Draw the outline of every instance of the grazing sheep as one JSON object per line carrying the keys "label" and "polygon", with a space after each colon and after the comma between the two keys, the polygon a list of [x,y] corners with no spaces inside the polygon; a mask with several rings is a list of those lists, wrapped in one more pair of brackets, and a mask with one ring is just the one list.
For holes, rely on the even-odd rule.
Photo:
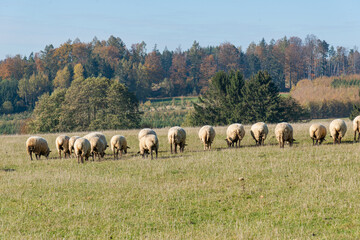
{"label": "grazing sheep", "polygon": [[[357,116],[353,121],[354,138],[354,142],[359,141],[360,139],[360,116]],[[356,138],[356,133],[358,133],[358,137],[356,141]]]}
{"label": "grazing sheep", "polygon": [[74,144],[76,140],[77,139],[81,137],[78,136],[74,136],[70,138],[69,141],[69,150],[70,156],[71,158],[74,148]]}
{"label": "grazing sheep", "polygon": [[216,134],[214,129],[213,127],[209,125],[204,125],[199,131],[199,137],[202,142],[203,142],[204,146],[204,150],[209,149],[209,150],[211,149],[211,145],[214,139]]}
{"label": "grazing sheep", "polygon": [[141,130],[138,135],[138,139],[140,140],[143,136],[151,134],[156,135],[157,135],[155,131],[149,128],[145,128]]}
{"label": "grazing sheep", "polygon": [[183,152],[184,150],[186,139],[186,131],[182,128],[178,126],[176,126],[171,128],[170,128],[168,132],[168,140],[170,144],[171,153],[173,153],[173,144],[174,146],[174,152],[177,153],[177,147],[179,144],[180,150],[180,152]]}
{"label": "grazing sheep", "polygon": [[90,153],[92,156],[93,161],[96,156],[98,156],[98,160],[100,161],[100,159],[104,157],[105,153],[105,146],[106,146],[101,137],[94,136],[89,139],[89,141],[91,146],[91,150]]}
{"label": "grazing sheep", "polygon": [[343,120],[339,119],[334,119],[330,124],[329,128],[330,132],[330,136],[333,138],[333,142],[334,144],[339,143],[339,144],[341,143],[341,139],[344,137],[347,130],[347,128],[346,124]]}
{"label": "grazing sheep", "polygon": [[292,126],[288,123],[284,122],[277,124],[275,130],[276,139],[278,140],[280,147],[280,148],[284,148],[284,144],[286,141],[290,143],[289,144],[291,147],[292,145],[295,140],[294,138],[293,140],[293,130]]}
{"label": "grazing sheep", "polygon": [[107,147],[109,147],[109,145],[107,143],[107,141],[105,135],[99,132],[92,132],[94,133],[90,133],[84,136],[84,138],[88,139],[89,141],[91,137],[99,137],[103,142],[105,146],[104,152],[105,151]]}
{"label": "grazing sheep", "polygon": [[70,155],[69,146],[69,137],[65,135],[61,135],[57,137],[55,142],[56,144],[56,148],[58,152],[60,160],[61,158],[61,151],[65,152],[64,153],[64,157],[65,159],[67,154]]}
{"label": "grazing sheep", "polygon": [[30,156],[30,160],[33,160],[32,155],[32,153],[34,153],[37,160],[40,159],[41,155],[45,156],[48,160],[49,153],[51,152],[48,146],[48,145],[47,141],[43,138],[42,137],[32,136],[33,137],[29,137],[26,142],[26,148],[27,152]]}
{"label": "grazing sheep", "polygon": [[[325,139],[327,132],[326,128],[325,126],[321,124],[316,123],[311,125],[309,131],[310,137],[313,141],[313,145],[321,145],[321,144]],[[316,143],[315,141],[316,139]]]}
{"label": "grazing sheep", "polygon": [[250,132],[256,143],[256,145],[264,145],[264,142],[268,134],[268,129],[267,125],[263,122],[259,122],[257,123],[252,125]]}
{"label": "grazing sheep", "polygon": [[139,150],[140,155],[142,155],[143,159],[146,153],[147,155],[150,151],[151,157],[152,160],[153,158],[153,150],[155,150],[156,156],[157,159],[158,153],[159,144],[157,136],[153,134],[149,134],[144,136],[140,139],[139,144],[140,152]]}
{"label": "grazing sheep", "polygon": [[224,140],[227,142],[229,148],[230,147],[234,147],[234,142],[236,145],[237,148],[239,142],[239,148],[240,146],[241,141],[245,135],[245,130],[242,124],[237,123],[233,123],[235,124],[232,124],[228,127],[226,132],[227,136],[228,137]]}
{"label": "grazing sheep", "polygon": [[111,139],[111,149],[113,153],[114,157],[114,160],[119,158],[118,157],[119,152],[120,150],[120,159],[122,156],[122,152],[127,153],[127,149],[130,148],[127,146],[127,142],[125,137],[120,135],[114,135]]}
{"label": "grazing sheep", "polygon": [[87,162],[90,155],[91,150],[91,146],[90,141],[85,138],[81,138],[81,137],[77,139],[76,140],[74,144],[74,151],[78,161],[79,164],[81,158],[81,163],[84,163],[84,156]]}

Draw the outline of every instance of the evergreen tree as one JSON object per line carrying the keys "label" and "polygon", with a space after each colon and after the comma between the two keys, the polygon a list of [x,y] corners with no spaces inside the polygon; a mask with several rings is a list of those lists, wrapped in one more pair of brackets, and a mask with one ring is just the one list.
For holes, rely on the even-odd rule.
{"label": "evergreen tree", "polygon": [[309,115],[294,99],[290,98],[283,100],[279,95],[278,89],[268,73],[260,71],[249,80],[245,82],[241,73],[235,72],[226,73],[221,71],[216,74],[212,79],[209,89],[203,97],[199,97],[200,104],[194,104],[194,112],[190,113],[189,119],[189,123],[193,125],[212,124],[225,125],[237,122],[244,123],[252,123],[260,121],[271,123],[282,121],[294,121],[301,120],[309,116]]}
{"label": "evergreen tree", "polygon": [[241,90],[244,85],[243,75],[239,72],[230,71],[228,74],[223,71],[219,71],[212,79],[208,92],[205,93],[203,97],[199,97],[200,104],[194,104],[194,111],[190,118],[190,122],[195,125],[208,124],[226,124],[242,120],[242,94]]}
{"label": "evergreen tree", "polygon": [[260,71],[252,77],[247,81],[243,90],[244,102],[244,108],[246,109],[245,122],[255,122],[259,121],[268,122],[276,122],[281,119],[280,104],[280,100],[279,93],[278,89],[267,72]]}

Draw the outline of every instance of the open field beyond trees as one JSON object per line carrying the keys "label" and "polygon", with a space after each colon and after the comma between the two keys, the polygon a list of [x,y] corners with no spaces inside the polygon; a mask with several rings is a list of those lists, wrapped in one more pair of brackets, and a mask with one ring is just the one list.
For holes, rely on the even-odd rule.
{"label": "open field beyond trees", "polygon": [[[307,131],[312,122],[293,124],[295,143],[293,147],[279,148],[274,137],[274,125],[269,125],[269,135],[264,147],[255,147],[247,124],[245,137],[239,149],[228,149],[224,140],[227,127],[214,127],[217,134],[211,151],[204,151],[197,134],[200,128],[187,128],[187,145],[183,154],[171,155],[167,138],[167,128],[156,129],[160,143],[159,159],[142,158],[136,154],[138,150],[137,130],[105,131],[108,142],[113,135],[120,134],[125,136],[131,149],[121,160],[113,161],[109,148],[103,161],[78,164],[76,158],[58,160],[54,139],[60,134],[41,134],[48,142],[52,151],[48,159],[30,161],[25,149],[25,142],[29,135],[10,135],[1,137],[0,162],[0,239],[48,239],[52,238],[79,239],[275,239],[357,239],[360,234],[360,220],[359,159],[360,143],[352,143],[353,134],[351,121],[346,120],[348,130],[341,145],[333,145],[328,132],[327,141],[321,146],[313,147]],[[88,132],[66,134],[69,136],[78,135],[83,136]],[[318,120],[328,127],[331,120]]]}

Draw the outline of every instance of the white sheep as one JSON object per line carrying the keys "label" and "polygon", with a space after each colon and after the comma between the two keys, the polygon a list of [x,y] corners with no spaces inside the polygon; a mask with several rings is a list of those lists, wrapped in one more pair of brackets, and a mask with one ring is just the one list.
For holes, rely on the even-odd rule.
{"label": "white sheep", "polygon": [[204,146],[204,150],[209,149],[209,150],[211,149],[211,145],[215,137],[216,133],[213,127],[209,125],[204,125],[199,131],[199,137],[202,142],[203,142]]}
{"label": "white sheep", "polygon": [[109,145],[107,143],[107,141],[105,135],[99,132],[94,132],[90,133],[84,136],[84,138],[88,139],[89,141],[91,137],[98,137],[102,140],[105,145],[105,147],[104,151],[105,151],[107,147],[109,147]]}
{"label": "white sheep", "polygon": [[69,137],[65,135],[61,135],[57,137],[55,142],[57,151],[58,151],[59,157],[61,160],[61,153],[63,150],[64,154],[64,158],[66,158],[67,154],[70,155],[69,146]]}
{"label": "white sheep", "polygon": [[120,150],[120,159],[122,156],[123,151],[126,155],[128,147],[127,145],[127,141],[125,137],[120,135],[114,135],[111,139],[110,144],[111,142],[111,149],[113,153],[114,157],[114,160],[119,158],[118,157],[119,152]]}
{"label": "white sheep", "polygon": [[[360,116],[357,116],[353,121],[354,138],[354,142],[359,141],[360,139]],[[358,133],[358,137],[356,141],[356,138],[356,133]]]}
{"label": "white sheep", "polygon": [[90,153],[92,156],[93,162],[96,156],[98,156],[98,160],[99,160],[104,157],[105,153],[105,146],[106,146],[102,139],[103,138],[101,138],[97,136],[94,136],[89,139],[89,141],[91,146],[91,150]]}
{"label": "white sheep", "polygon": [[309,133],[310,137],[313,141],[313,145],[321,145],[321,144],[325,139],[327,132],[326,128],[324,125],[317,123],[315,123],[311,125],[309,129]]}
{"label": "white sheep", "polygon": [[36,136],[31,136],[33,137],[29,137],[26,142],[26,148],[27,152],[30,156],[30,160],[33,160],[32,155],[32,153],[34,153],[37,160],[40,159],[41,155],[45,156],[48,160],[48,157],[51,151],[50,150],[47,142],[44,138]]}
{"label": "white sheep", "polygon": [[256,143],[256,145],[264,145],[264,142],[268,134],[268,130],[269,132],[267,125],[263,122],[259,122],[254,124],[253,124],[251,128],[250,132]]}
{"label": "white sheep", "polygon": [[339,144],[341,143],[341,139],[344,137],[347,130],[346,122],[341,119],[334,119],[330,124],[329,128],[330,132],[330,136],[333,138],[333,142],[334,144],[339,143]]}
{"label": "white sheep", "polygon": [[158,152],[159,144],[158,140],[157,135],[151,134],[149,134],[144,136],[140,139],[139,144],[140,152],[139,150],[140,156],[141,154],[144,159],[145,154],[147,155],[150,151],[151,157],[152,160],[153,158],[153,150],[154,150],[156,154],[156,159],[158,156]]}
{"label": "white sheep", "polygon": [[293,140],[293,130],[292,126],[288,123],[284,122],[277,124],[275,128],[275,135],[277,140],[278,140],[280,147],[280,148],[284,148],[284,144],[286,141],[290,143],[289,144],[291,147],[292,145],[295,140],[294,138]]}
{"label": "white sheep", "polygon": [[182,128],[178,126],[176,126],[171,128],[170,128],[168,132],[168,140],[170,144],[171,153],[173,153],[173,144],[174,146],[174,152],[177,153],[177,147],[179,144],[180,152],[183,152],[186,144],[186,131]]}
{"label": "white sheep", "polygon": [[150,134],[157,135],[155,131],[153,129],[147,128],[145,128],[141,130],[138,134],[138,140],[139,140],[144,136]]}
{"label": "white sheep", "polygon": [[90,155],[91,150],[91,146],[90,141],[85,138],[81,138],[81,137],[77,139],[76,140],[74,144],[74,151],[78,161],[79,164],[81,158],[81,163],[84,163],[84,157],[87,162]]}
{"label": "white sheep", "polygon": [[79,136],[72,136],[71,138],[70,136],[69,143],[69,150],[70,156],[71,158],[74,148],[74,144],[76,140],[77,139],[81,137]]}
{"label": "white sheep", "polygon": [[227,143],[229,148],[230,147],[234,147],[234,142],[236,145],[237,148],[239,142],[239,148],[240,146],[241,141],[245,135],[245,130],[243,125],[238,123],[233,123],[235,124],[232,124],[228,127],[226,132],[227,136],[225,140]]}

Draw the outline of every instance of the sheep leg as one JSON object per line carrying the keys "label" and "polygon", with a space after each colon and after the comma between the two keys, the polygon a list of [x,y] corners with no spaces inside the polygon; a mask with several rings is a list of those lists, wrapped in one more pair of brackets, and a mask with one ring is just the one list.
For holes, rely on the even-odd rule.
{"label": "sheep leg", "polygon": [[360,138],[360,132],[358,130],[358,137],[357,141],[359,142]]}
{"label": "sheep leg", "polygon": [[32,155],[32,151],[29,152],[30,158],[31,162],[33,160]]}
{"label": "sheep leg", "polygon": [[342,137],[339,137],[339,144],[341,144],[341,141]]}
{"label": "sheep leg", "polygon": [[354,132],[354,142],[356,142],[356,129]]}
{"label": "sheep leg", "polygon": [[81,163],[84,163],[84,159],[82,155],[81,156]]}
{"label": "sheep leg", "polygon": [[171,154],[173,154],[173,152],[172,141],[170,144]]}
{"label": "sheep leg", "polygon": [[78,154],[77,159],[79,165],[80,162],[80,156]]}
{"label": "sheep leg", "polygon": [[158,149],[157,148],[155,149],[156,159],[158,158]]}
{"label": "sheep leg", "polygon": [[177,154],[177,144],[176,142],[174,148],[175,154]]}
{"label": "sheep leg", "polygon": [[123,150],[120,150],[120,160],[122,158]]}

